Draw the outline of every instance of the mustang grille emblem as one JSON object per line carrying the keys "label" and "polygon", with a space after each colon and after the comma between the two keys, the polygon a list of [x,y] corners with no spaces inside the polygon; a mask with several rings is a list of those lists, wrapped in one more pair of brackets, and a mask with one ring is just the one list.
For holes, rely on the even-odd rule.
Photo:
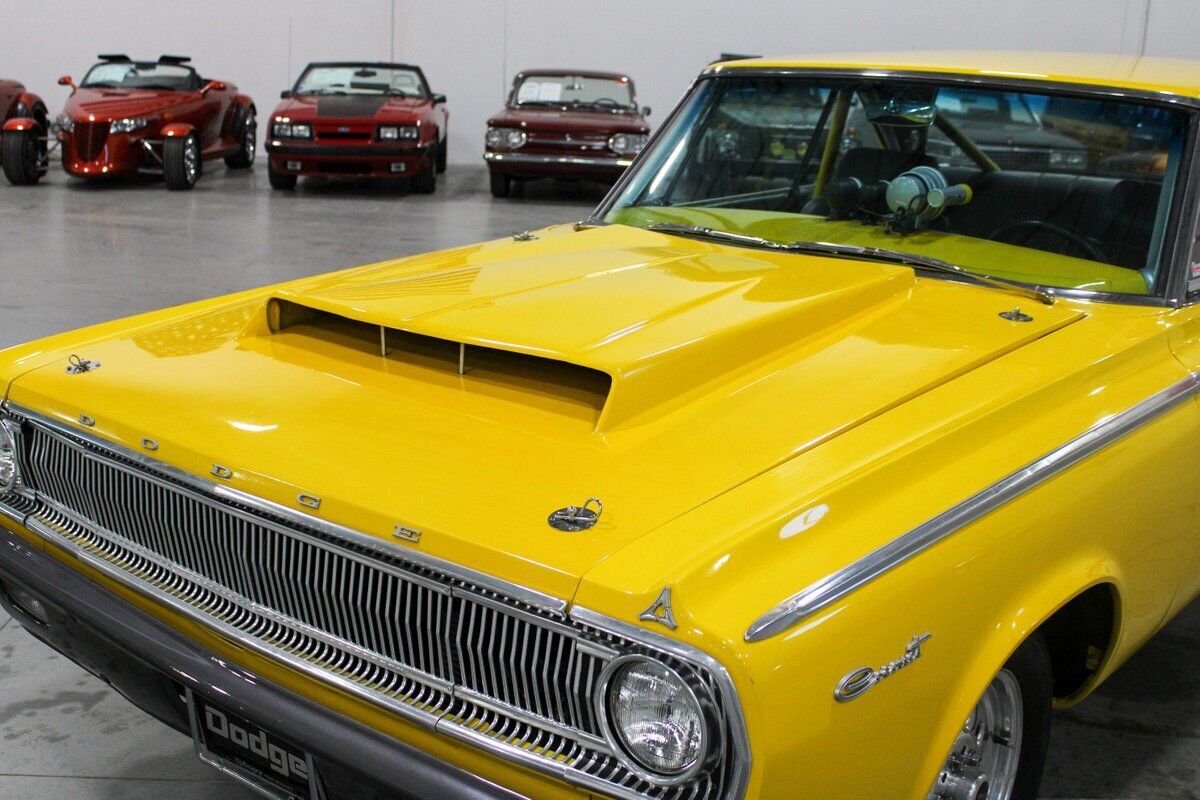
{"label": "mustang grille emblem", "polygon": [[904,655],[877,670],[870,667],[860,667],[845,675],[838,684],[833,694],[838,702],[849,702],[861,696],[878,683],[918,660],[922,656],[921,646],[933,637],[931,633],[914,636],[906,648]]}

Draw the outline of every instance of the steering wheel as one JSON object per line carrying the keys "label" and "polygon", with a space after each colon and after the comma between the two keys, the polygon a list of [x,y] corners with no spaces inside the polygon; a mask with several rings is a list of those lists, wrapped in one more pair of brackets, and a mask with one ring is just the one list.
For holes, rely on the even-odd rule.
{"label": "steering wheel", "polygon": [[613,98],[601,97],[592,101],[595,105],[599,105],[609,107],[617,107],[621,104]]}
{"label": "steering wheel", "polygon": [[[1007,224],[994,231],[990,236],[989,240],[1019,245],[1032,239],[1037,233],[1044,232],[1052,234],[1073,247],[1087,259],[1108,264],[1109,259],[1103,249],[1097,244],[1071,229],[1052,223],[1035,219],[1026,219]],[[1067,256],[1072,253],[1062,253]]]}

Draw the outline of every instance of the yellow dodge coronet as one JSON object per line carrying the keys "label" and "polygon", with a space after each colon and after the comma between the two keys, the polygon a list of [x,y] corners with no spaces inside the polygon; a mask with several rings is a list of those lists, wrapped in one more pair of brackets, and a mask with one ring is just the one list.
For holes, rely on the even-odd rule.
{"label": "yellow dodge coronet", "polygon": [[0,365],[6,392],[0,449],[0,583],[5,606],[33,634],[106,680],[145,710],[193,737],[199,757],[274,798],[787,798],[1035,799],[1055,706],[1079,701],[1198,593],[1200,585],[1200,347],[1197,134],[1200,64],[1094,56],[904,53],[722,63],[707,69],[592,218],[455,250],[392,261],[109,323],[7,350]]}

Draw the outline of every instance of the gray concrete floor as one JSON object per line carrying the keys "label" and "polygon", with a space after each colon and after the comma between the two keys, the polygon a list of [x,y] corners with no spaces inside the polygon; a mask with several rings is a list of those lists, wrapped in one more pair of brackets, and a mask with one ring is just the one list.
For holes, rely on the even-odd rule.
{"label": "gray concrete floor", "polygon": [[[270,192],[263,169],[234,174],[219,166],[211,169],[192,193],[170,193],[152,179],[101,187],[73,182],[56,170],[39,187],[14,189],[0,180],[0,347],[95,322],[287,279],[497,236],[585,216],[603,194],[602,186],[536,183],[521,197],[500,202],[489,197],[483,168],[452,166],[433,197],[406,195],[401,187],[351,183],[303,184],[294,195]],[[253,796],[194,760],[189,740],[140,713],[103,684],[32,639],[0,611],[0,800],[140,800],[169,796],[174,800],[247,800]],[[1055,799],[1200,800],[1200,607],[1194,604],[1080,707],[1057,714],[1043,795]]]}

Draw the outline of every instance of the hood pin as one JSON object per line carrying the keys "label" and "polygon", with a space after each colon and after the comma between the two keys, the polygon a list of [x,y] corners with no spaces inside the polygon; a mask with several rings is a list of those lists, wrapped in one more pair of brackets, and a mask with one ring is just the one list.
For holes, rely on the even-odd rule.
{"label": "hood pin", "polygon": [[530,231],[522,231],[520,232],[513,232],[511,235],[512,240],[516,242],[526,242],[536,240],[538,237]]}
{"label": "hood pin", "polygon": [[554,529],[566,532],[576,532],[592,528],[596,525],[603,511],[603,505],[600,499],[593,497],[587,500],[582,506],[569,506],[555,511],[548,517],[548,524]]}
{"label": "hood pin", "polygon": [[68,359],[69,363],[66,369],[67,374],[83,374],[97,369],[101,366],[101,362],[84,359],[75,354],[71,354]]}
{"label": "hood pin", "polygon": [[1026,323],[1033,321],[1033,317],[1022,312],[1020,308],[1015,308],[1012,310],[999,313],[1000,317],[1009,321]]}

